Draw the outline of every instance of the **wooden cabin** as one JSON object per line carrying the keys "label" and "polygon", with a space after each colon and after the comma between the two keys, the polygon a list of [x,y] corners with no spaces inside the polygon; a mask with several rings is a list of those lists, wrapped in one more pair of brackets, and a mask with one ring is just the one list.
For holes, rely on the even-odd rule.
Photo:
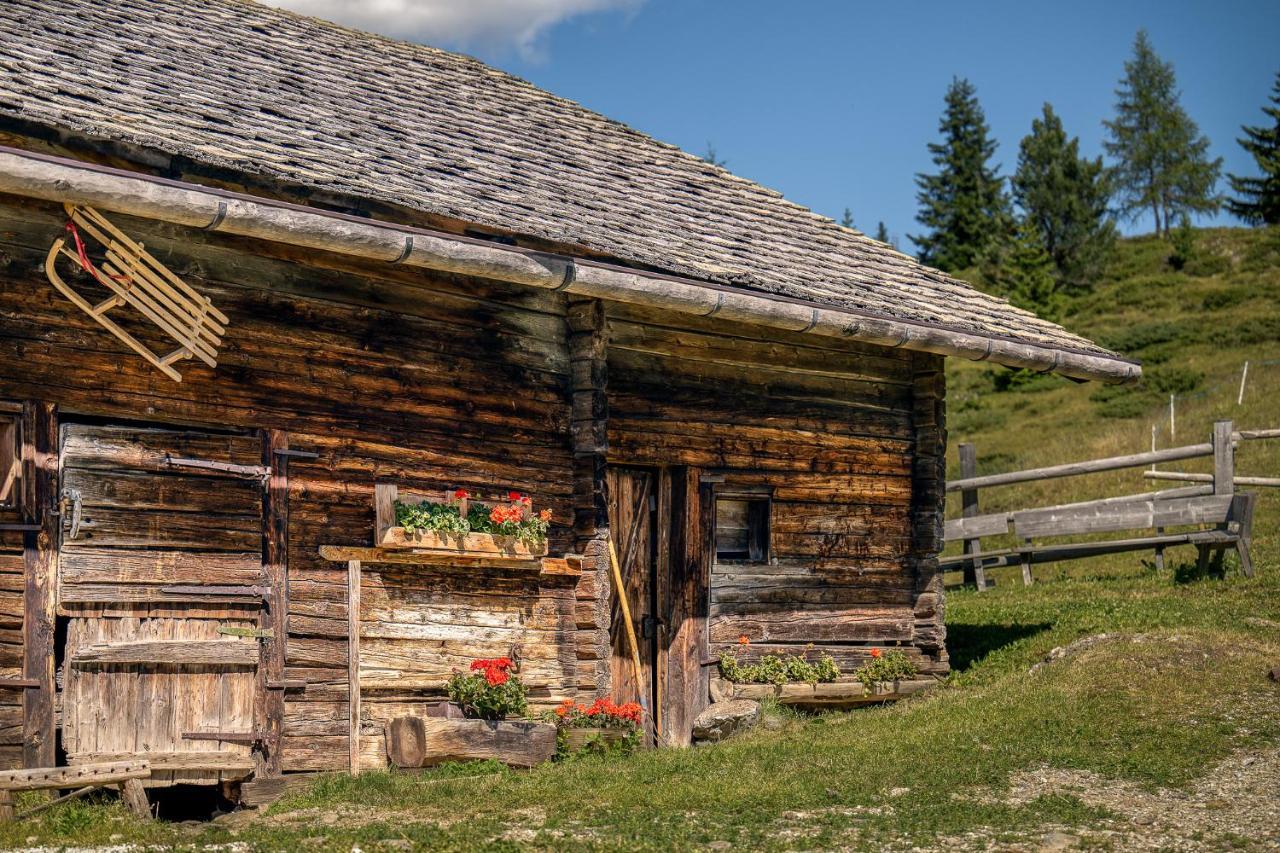
{"label": "wooden cabin", "polygon": [[[600,696],[643,700],[658,743],[687,744],[719,652],[749,638],[748,653],[827,652],[849,673],[875,649],[903,649],[927,676],[948,672],[940,573],[945,438],[943,357],[955,356],[1115,383],[1136,379],[1137,365],[728,172],[466,57],[368,35],[241,0],[123,0],[119,2],[12,0],[0,5],[0,740],[3,765],[40,767],[146,755],[156,772],[149,784],[232,782],[290,772],[385,767],[387,721],[430,711],[452,670],[516,649],[535,709]],[[381,483],[405,492],[526,493],[554,513],[547,558],[503,555],[424,556],[375,548],[375,490]],[[87,238],[100,216],[174,274],[191,327],[171,328],[137,307],[143,276]],[[610,541],[619,553],[642,664],[633,672],[608,559]],[[98,275],[77,264],[79,235]]]}

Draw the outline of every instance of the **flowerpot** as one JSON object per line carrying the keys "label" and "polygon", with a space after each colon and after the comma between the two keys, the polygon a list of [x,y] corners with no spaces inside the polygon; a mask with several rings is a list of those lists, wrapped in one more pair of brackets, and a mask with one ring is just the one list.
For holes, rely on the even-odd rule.
{"label": "flowerpot", "polygon": [[432,531],[409,531],[402,527],[389,527],[384,533],[379,546],[385,548],[401,548],[454,554],[458,556],[479,557],[541,557],[548,553],[546,541],[533,545],[520,541],[513,537],[481,533],[449,534]]}
{"label": "flowerpot", "polygon": [[626,739],[628,732],[622,729],[616,728],[586,727],[573,727],[565,730],[565,740],[568,751],[576,752],[585,748],[593,742],[598,742],[609,747]]}
{"label": "flowerpot", "polygon": [[391,763],[398,767],[425,767],[452,761],[495,760],[515,767],[530,767],[551,760],[556,750],[556,729],[552,724],[515,720],[494,721],[473,719],[449,719],[433,717],[406,716],[392,720],[387,729],[387,751]]}

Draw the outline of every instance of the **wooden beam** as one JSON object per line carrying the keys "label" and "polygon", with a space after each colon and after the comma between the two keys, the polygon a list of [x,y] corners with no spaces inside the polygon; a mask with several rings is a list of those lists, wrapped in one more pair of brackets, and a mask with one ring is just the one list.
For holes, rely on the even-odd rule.
{"label": "wooden beam", "polygon": [[0,772],[0,788],[10,790],[44,790],[119,783],[129,779],[149,778],[152,773],[152,765],[149,759],[136,757],[118,761],[88,763],[63,767],[48,767]]}
{"label": "wooden beam", "polygon": [[150,641],[96,644],[80,648],[69,661],[74,667],[96,664],[149,664],[183,666],[189,665],[236,666],[257,666],[259,658],[258,644],[249,642],[206,640],[183,641]]}
{"label": "wooden beam", "polygon": [[105,762],[142,761],[148,764],[151,771],[186,770],[210,770],[247,774],[255,768],[252,756],[240,753],[201,751],[179,751],[151,752],[139,753],[83,753],[68,755],[69,769]]}
{"label": "wooden beam", "polygon": [[1171,461],[1212,456],[1214,452],[1213,444],[1205,443],[1123,456],[1084,461],[1033,469],[956,480],[947,484],[946,488],[948,492],[985,488],[1129,468]]}
{"label": "wooden beam", "polygon": [[564,558],[521,556],[494,556],[476,557],[436,551],[417,551],[409,549],[390,549],[371,547],[321,545],[318,550],[322,559],[337,562],[357,561],[363,563],[432,566],[459,568],[484,568],[528,572],[532,574],[575,576],[581,572],[581,562]]}
{"label": "wooden beam", "polygon": [[348,561],[348,659],[349,725],[348,739],[349,743],[349,770],[354,775],[360,772],[360,741],[361,701],[359,677],[360,645],[360,620],[361,564],[359,560]]}
{"label": "wooden beam", "polygon": [[259,644],[259,662],[254,704],[254,718],[261,749],[254,754],[257,761],[255,776],[260,779],[282,773],[282,744],[285,703],[284,690],[270,688],[272,683],[283,679],[287,636],[288,602],[288,545],[289,489],[288,468],[290,456],[288,433],[271,429],[263,434],[263,464],[272,471],[264,484],[262,509],[263,529],[262,558],[262,582],[268,593],[258,614],[258,628],[266,635]]}
{"label": "wooden beam", "polygon": [[[1145,479],[1205,483],[1213,483],[1214,475],[1207,473],[1173,472],[1159,471],[1144,471],[1143,475]],[[1280,478],[1241,476],[1234,476],[1233,483],[1238,486],[1273,487],[1280,487]]]}
{"label": "wooden beam", "polygon": [[1233,424],[1231,420],[1219,420],[1214,423],[1211,443],[1213,448],[1214,465],[1213,480],[1215,495],[1230,495],[1234,493],[1235,447],[1233,441]]}
{"label": "wooden beam", "polygon": [[[976,448],[972,443],[961,443],[958,447],[961,480],[977,477]],[[979,509],[979,498],[977,489],[965,489],[961,491],[962,505],[962,518],[967,521],[978,517]],[[980,561],[974,561],[964,565],[963,579],[965,584],[974,584],[980,592],[985,591],[985,574]],[[965,537],[963,543],[963,552],[968,555],[981,549],[978,534]],[[1005,526],[1007,531],[1007,520]]]}
{"label": "wooden beam", "polygon": [[54,652],[55,594],[60,517],[56,512],[59,444],[57,411],[53,403],[29,402],[23,406],[23,478],[31,502],[24,505],[29,521],[40,525],[39,532],[29,531],[24,534],[24,589],[23,678],[38,682],[40,686],[23,692],[23,762],[25,767],[52,767],[56,762]]}

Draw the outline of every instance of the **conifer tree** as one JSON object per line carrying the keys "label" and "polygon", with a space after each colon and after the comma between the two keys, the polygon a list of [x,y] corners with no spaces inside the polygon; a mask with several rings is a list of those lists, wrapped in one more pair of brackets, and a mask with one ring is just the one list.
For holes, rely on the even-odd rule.
{"label": "conifer tree", "polygon": [[879,221],[877,227],[874,239],[882,243],[892,245],[890,236],[884,221]]}
{"label": "conifer tree", "polygon": [[844,210],[840,223],[844,228],[854,228],[854,220],[850,208],[846,207]]}
{"label": "conifer tree", "polygon": [[1044,103],[1042,117],[1033,120],[1031,133],[1021,141],[1017,168],[1010,181],[1013,199],[1037,230],[1054,265],[1054,273],[1062,291],[1081,292],[1091,288],[1114,245],[1115,228],[1109,214],[1109,188],[1101,157],[1094,159],[1080,158],[1078,137],[1068,138],[1061,121],[1050,104]]}
{"label": "conifer tree", "polygon": [[1054,264],[1042,241],[1035,224],[1026,217],[1018,222],[1012,235],[1005,238],[1001,251],[994,254],[999,260],[988,268],[984,276],[995,293],[1005,297],[1016,306],[1035,313],[1045,319],[1056,320],[1061,314],[1063,299],[1054,276]]}
{"label": "conifer tree", "polygon": [[1168,237],[1171,222],[1183,214],[1202,214],[1216,212],[1222,200],[1215,190],[1223,160],[1208,158],[1209,141],[1180,105],[1173,66],[1161,60],[1154,51],[1144,30],[1137,32],[1133,58],[1125,63],[1125,74],[1117,91],[1116,119],[1103,122],[1111,137],[1103,143],[1108,155],[1115,160],[1111,179],[1118,196],[1120,213],[1134,220],[1149,210],[1153,215],[1156,233]]}
{"label": "conifer tree", "polygon": [[1227,201],[1228,210],[1237,217],[1250,224],[1280,225],[1280,73],[1278,71],[1270,100],[1272,105],[1263,107],[1263,112],[1272,122],[1272,126],[1242,126],[1245,136],[1237,141],[1255,159],[1262,174],[1259,178],[1228,175],[1231,187],[1238,197]]}
{"label": "conifer tree", "polygon": [[996,149],[972,84],[967,79],[953,79],[946,96],[944,113],[939,124],[942,141],[928,146],[938,173],[916,175],[920,208],[916,219],[929,230],[926,234],[911,237],[919,249],[920,260],[948,271],[956,271],[975,266],[991,243],[1008,229],[1010,219],[1008,201],[997,167],[988,164]]}

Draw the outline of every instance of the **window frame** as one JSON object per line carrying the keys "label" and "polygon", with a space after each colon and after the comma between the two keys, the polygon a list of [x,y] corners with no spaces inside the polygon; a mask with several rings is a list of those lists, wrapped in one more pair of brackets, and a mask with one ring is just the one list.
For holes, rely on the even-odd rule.
{"label": "window frame", "polygon": [[[713,563],[720,564],[768,565],[772,562],[773,489],[769,487],[746,487],[729,484],[715,488],[713,492],[712,535]],[[720,519],[719,504],[721,500],[746,502],[747,506],[747,550],[744,556],[742,551],[727,552],[724,556],[719,547],[719,529]]]}
{"label": "window frame", "polygon": [[9,521],[21,516],[24,509],[22,474],[23,459],[22,422],[23,421],[21,407],[0,401],[0,490],[8,483],[10,492],[7,497],[0,498],[0,518]]}

